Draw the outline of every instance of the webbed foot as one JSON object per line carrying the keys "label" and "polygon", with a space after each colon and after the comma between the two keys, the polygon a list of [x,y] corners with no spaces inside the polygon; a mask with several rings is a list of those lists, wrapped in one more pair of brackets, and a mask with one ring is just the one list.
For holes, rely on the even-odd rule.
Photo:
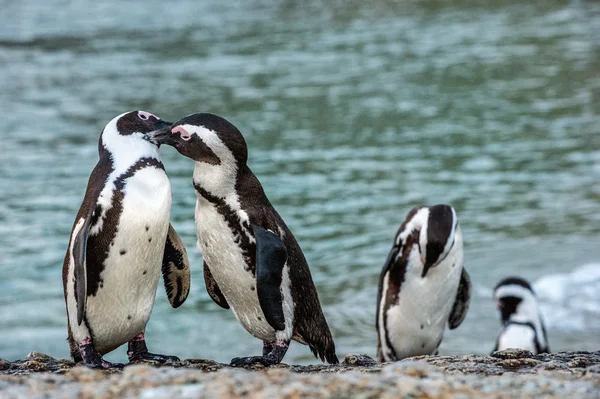
{"label": "webbed foot", "polygon": [[263,356],[239,357],[232,359],[230,365],[235,367],[246,366],[259,363],[267,367],[274,365],[279,364],[283,358],[289,347],[289,342],[274,341],[272,342],[263,342]]}
{"label": "webbed foot", "polygon": [[130,362],[141,361],[145,360],[156,361],[162,363],[169,362],[175,362],[180,360],[178,357],[174,356],[155,354],[149,352],[146,345],[145,340],[144,333],[141,333],[129,341],[127,354]]}
{"label": "webbed foot", "polygon": [[82,358],[83,364],[88,367],[94,369],[109,369],[116,368],[121,369],[125,366],[120,363],[114,363],[104,360],[100,354],[96,350],[93,345],[91,338],[87,338],[79,343],[79,348],[80,354]]}

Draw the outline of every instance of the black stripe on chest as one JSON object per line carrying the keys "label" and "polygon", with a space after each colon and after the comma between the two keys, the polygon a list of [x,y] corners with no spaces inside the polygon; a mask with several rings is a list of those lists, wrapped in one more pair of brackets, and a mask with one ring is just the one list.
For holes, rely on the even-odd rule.
{"label": "black stripe on chest", "polygon": [[383,319],[386,343],[394,359],[398,359],[390,338],[390,332],[388,325],[387,315],[390,308],[398,304],[401,288],[406,276],[406,270],[410,253],[414,245],[419,245],[419,238],[420,230],[415,230],[405,239],[403,245],[399,249],[398,253],[393,254],[394,258],[390,260],[392,263],[388,270],[388,288],[385,294],[384,316]]}
{"label": "black stripe on chest", "polygon": [[[103,217],[102,229],[98,234],[89,236],[86,257],[87,281],[87,296],[95,296],[99,288],[103,288],[103,281],[101,274],[105,268],[104,263],[108,256],[110,247],[114,245],[114,240],[118,232],[119,222],[123,209],[124,191],[127,179],[131,177],[137,172],[145,168],[151,167],[164,170],[163,164],[158,160],[154,158],[141,158],[126,171],[116,178],[114,182],[115,189],[112,194],[111,203],[111,208],[107,210]],[[90,229],[94,228],[102,214],[102,207],[97,203]]]}
{"label": "black stripe on chest", "polygon": [[250,237],[247,232],[251,231],[251,225],[246,221],[242,221],[236,211],[227,204],[223,198],[220,198],[210,193],[199,185],[194,182],[194,186],[197,193],[214,206],[219,215],[224,219],[232,233],[235,243],[240,247],[245,263],[244,268],[255,276],[256,244],[250,241]]}

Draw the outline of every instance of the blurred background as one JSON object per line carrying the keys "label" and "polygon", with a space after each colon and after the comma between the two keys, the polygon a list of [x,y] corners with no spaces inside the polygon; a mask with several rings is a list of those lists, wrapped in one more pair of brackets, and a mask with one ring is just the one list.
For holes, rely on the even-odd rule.
{"label": "blurred background", "polygon": [[[121,112],[142,109],[173,121],[196,111],[213,112],[226,117],[243,131],[249,146],[249,163],[271,200],[295,234],[307,258],[341,357],[350,351],[375,355],[376,339],[374,324],[378,276],[396,231],[410,209],[419,204],[449,203],[457,209],[464,235],[466,264],[475,286],[468,318],[457,330],[445,334],[441,354],[488,353],[493,348],[500,324],[491,296],[494,285],[509,274],[531,279],[541,301],[552,350],[599,350],[600,341],[600,3],[584,1],[229,1],[4,1],[0,1],[0,106],[3,122],[0,131],[0,357],[13,360],[33,350],[68,358],[61,268],[72,224],[97,158],[97,140],[104,125]],[[204,289],[201,255],[195,243],[193,163],[170,148],[160,149],[173,187],[173,224],[188,247],[193,273],[192,292],[181,309],[170,309],[161,283],[147,333],[151,351],[228,362],[232,357],[259,354],[263,345],[244,331],[231,312],[214,305]],[[287,364],[316,362],[307,347],[295,343],[284,360]],[[125,361],[125,348],[119,348],[106,359]]]}

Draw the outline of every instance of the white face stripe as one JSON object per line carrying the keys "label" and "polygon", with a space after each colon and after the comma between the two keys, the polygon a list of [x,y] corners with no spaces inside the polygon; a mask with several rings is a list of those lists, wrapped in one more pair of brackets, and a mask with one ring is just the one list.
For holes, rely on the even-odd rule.
{"label": "white face stripe", "polygon": [[[396,243],[397,246],[401,246],[406,240],[408,236],[416,230],[420,230],[419,237],[419,243],[421,250],[421,256],[424,262],[426,262],[428,237],[428,225],[430,213],[429,207],[423,207],[417,211],[405,226],[404,230],[397,236]],[[458,220],[455,209],[451,207],[452,215],[452,225],[451,230],[443,251],[439,256],[438,262],[442,260],[448,255],[450,250],[456,239],[458,224]],[[401,256],[401,250],[397,256]]]}
{"label": "white face stripe", "polygon": [[528,322],[538,320],[539,310],[536,298],[532,292],[524,287],[514,284],[499,286],[494,295],[496,301],[504,297],[514,297],[521,298],[522,300],[517,307],[515,313],[511,316],[511,320]]}
{"label": "white face stripe", "polygon": [[499,298],[511,296],[521,298],[524,300],[531,299],[535,301],[535,297],[531,291],[524,287],[520,285],[516,284],[509,284],[507,285],[503,285],[497,288],[494,294],[494,298],[495,297],[497,301]]}
{"label": "white face stripe", "polygon": [[398,236],[396,240],[396,245],[400,246],[412,232],[418,229],[425,230],[426,232],[426,228],[429,216],[429,210],[426,206],[417,211],[405,226],[405,228]]}
{"label": "white face stripe", "polygon": [[539,341],[542,346],[546,345],[545,339],[542,329],[542,322],[541,311],[539,307],[537,299],[531,291],[521,285],[515,284],[507,284],[497,288],[494,293],[494,297],[496,301],[504,297],[515,297],[523,299],[518,305],[514,314],[510,315],[510,321],[519,322],[530,322],[534,324]]}
{"label": "white face stripe", "polygon": [[135,133],[128,135],[120,135],[117,126],[118,120],[128,113],[124,113],[112,119],[105,127],[102,134],[102,144],[111,155],[113,167],[116,171],[125,171],[139,159],[146,157],[156,158],[160,160],[160,156],[158,150],[158,146],[144,139],[143,140],[144,133]]}
{"label": "white face stripe", "polygon": [[456,214],[456,211],[451,206],[452,216],[452,225],[450,233],[443,252],[440,256],[440,260],[446,255],[456,240],[456,236],[459,223],[458,222],[458,218]]}
{"label": "white face stripe", "polygon": [[239,200],[235,188],[236,180],[238,169],[237,163],[233,154],[214,131],[201,126],[189,125],[180,125],[188,132],[193,135],[197,135],[214,153],[219,158],[220,163],[216,165],[197,161],[194,173],[194,182],[199,185],[212,194],[223,199],[234,209],[240,209]]}

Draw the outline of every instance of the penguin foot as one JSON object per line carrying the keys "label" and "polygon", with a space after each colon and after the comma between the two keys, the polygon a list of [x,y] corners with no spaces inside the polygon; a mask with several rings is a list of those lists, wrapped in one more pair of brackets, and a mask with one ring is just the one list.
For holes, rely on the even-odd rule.
{"label": "penguin foot", "polygon": [[180,361],[179,357],[174,356],[162,355],[150,353],[147,348],[145,341],[144,333],[141,333],[129,341],[127,354],[130,362],[149,360],[150,361],[156,361],[162,363],[169,362],[173,362]]}
{"label": "penguin foot", "polygon": [[82,360],[84,365],[90,368],[95,369],[113,369],[115,368],[120,369],[124,368],[124,365],[120,363],[114,363],[104,360],[94,347],[91,338],[85,338],[79,345],[79,349]]}
{"label": "penguin foot", "polygon": [[100,358],[100,362],[87,362],[84,358],[83,364],[88,367],[94,369],[123,369],[125,365],[121,363],[113,363]]}
{"label": "penguin foot", "polygon": [[283,358],[289,347],[289,342],[280,341],[266,342],[263,342],[263,356],[243,357],[239,357],[232,359],[230,365],[235,367],[242,366],[246,366],[259,363],[267,367],[274,365],[279,364]]}

